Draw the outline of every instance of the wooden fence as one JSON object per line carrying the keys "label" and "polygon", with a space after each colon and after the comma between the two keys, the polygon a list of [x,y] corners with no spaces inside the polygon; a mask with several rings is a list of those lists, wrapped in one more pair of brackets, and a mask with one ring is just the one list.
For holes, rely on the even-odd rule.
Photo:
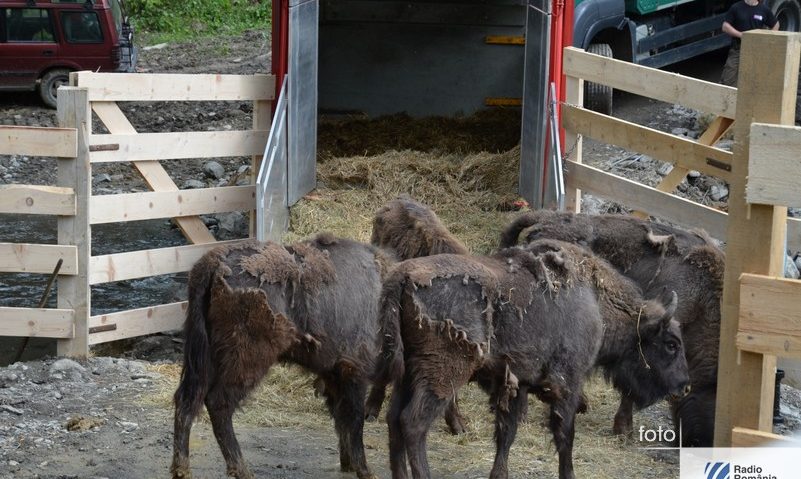
{"label": "wooden fence", "polygon": [[[271,120],[270,110],[275,88],[273,75],[104,74],[80,72],[71,74],[70,86],[59,89],[58,106],[60,129],[41,130],[2,128],[2,135],[16,135],[10,144],[15,150],[27,146],[26,154],[71,157],[58,162],[58,185],[54,187],[13,186],[0,190],[0,212],[8,211],[58,215],[58,245],[20,245],[0,244],[0,263],[5,271],[51,272],[56,258],[65,257],[58,284],[58,309],[29,311],[12,308],[0,308],[0,334],[59,337],[58,355],[86,356],[89,345],[179,328],[184,320],[186,301],[91,316],[91,286],[110,282],[185,272],[206,252],[218,244],[198,215],[256,209],[255,185],[180,190],[157,160],[246,156],[252,156],[252,171],[257,171],[264,151]],[[138,133],[119,107],[116,101],[253,101],[253,127],[243,131],[225,131]],[[91,256],[91,226],[98,224],[144,220],[173,217],[190,244],[176,247],[123,252],[96,256]],[[130,162],[153,191],[95,196],[91,193],[92,165],[110,162]],[[102,134],[92,131],[92,114],[101,121],[109,133]]]}
{"label": "wooden fence", "polygon": [[[787,206],[801,206],[797,185],[790,182],[801,175],[801,129],[782,125],[793,125],[801,40],[798,34],[771,32],[748,32],[743,40],[739,85],[737,89],[589,54],[570,47],[564,53],[564,70],[567,77],[567,104],[563,105],[562,122],[566,132],[566,151],[573,151],[566,162],[567,208],[579,212],[582,190],[640,210],[639,216],[653,215],[689,227],[702,228],[727,244],[722,312],[715,445],[752,445],[776,438],[771,432],[776,355],[801,357],[801,282],[783,279],[785,248],[801,250],[801,221],[787,218]],[[585,80],[663,101],[681,104],[717,116],[696,142],[581,108]],[[584,136],[646,154],[675,166],[655,189],[583,164],[581,160],[581,141]],[[691,168],[729,182],[728,214],[671,194]],[[712,146],[732,127],[736,140],[733,153]]]}
{"label": "wooden fence", "polygon": [[[66,282],[78,274],[78,245],[69,241],[60,241],[59,245],[0,242],[0,273],[52,273],[58,261],[63,260],[60,273]],[[78,145],[76,128],[53,128],[0,126],[0,154],[59,157],[59,164],[72,166],[76,161]],[[57,215],[66,222],[74,218],[77,212],[76,192],[71,185],[59,183],[59,186],[28,185],[0,185],[0,213],[19,213],[37,215]],[[75,312],[71,306],[59,304],[59,308],[34,308],[0,307],[0,336],[30,336],[65,339],[73,338]]]}

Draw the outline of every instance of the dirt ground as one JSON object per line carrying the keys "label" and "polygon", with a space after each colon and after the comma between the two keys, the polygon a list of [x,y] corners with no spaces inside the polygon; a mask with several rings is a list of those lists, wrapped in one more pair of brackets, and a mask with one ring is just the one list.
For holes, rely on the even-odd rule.
{"label": "dirt ground", "polygon": [[[83,363],[52,359],[29,361],[0,369],[0,478],[146,478],[167,476],[172,450],[172,411],[169,399],[176,386],[181,338],[160,334],[144,340],[94,350],[95,356]],[[337,441],[320,399],[313,397],[309,379],[293,369],[279,368],[271,376],[293,375],[292,390],[272,392],[269,378],[261,393],[236,416],[237,434],[249,463],[258,477],[293,478],[318,477],[354,477],[338,473]],[[593,402],[589,414],[579,418],[575,458],[578,476],[588,478],[638,477],[660,479],[679,476],[677,453],[640,450],[641,442],[611,437],[611,422],[618,396],[597,379],[590,387]],[[141,70],[153,72],[255,73],[269,71],[270,55],[265,35],[254,31],[236,38],[211,40],[141,51]],[[463,398],[472,422],[466,439],[447,436],[442,425],[434,429],[429,453],[435,477],[484,478],[491,467],[494,450],[485,396],[471,387]],[[248,128],[253,119],[248,102],[220,102],[216,103],[124,104],[121,108],[139,131],[168,131]],[[555,452],[545,429],[540,426],[543,410],[533,402],[529,422],[521,428],[543,431],[513,445],[512,469],[514,477],[556,478]],[[696,112],[630,95],[616,96],[616,114],[628,120],[669,132],[682,128],[690,136],[699,130]],[[591,141],[585,141],[584,161],[654,184],[659,179],[659,162]],[[55,126],[55,112],[41,106],[36,94],[0,93],[0,124]],[[207,421],[201,420],[194,428],[191,443],[193,472],[200,478],[224,477],[224,465]],[[54,184],[53,159],[0,157],[0,183]],[[95,185],[95,194],[145,190],[144,182],[125,165],[100,165],[94,176],[109,175]],[[250,161],[244,158],[220,159],[227,176],[216,181],[203,177],[199,162],[164,162],[178,186],[191,179],[212,183],[236,181],[235,172]],[[380,422],[367,425],[365,436],[369,464],[380,477],[387,477],[385,425]],[[635,424],[654,428],[671,423],[664,403],[636,415]],[[710,205],[722,202],[710,198],[711,181],[702,177],[685,183],[679,190]],[[789,429],[797,428],[801,399],[797,397],[785,407]],[[596,212],[618,210],[614,205],[596,201],[587,208]],[[702,75],[715,76],[701,65],[687,67]],[[297,403],[288,404],[287,398],[304,397]]]}

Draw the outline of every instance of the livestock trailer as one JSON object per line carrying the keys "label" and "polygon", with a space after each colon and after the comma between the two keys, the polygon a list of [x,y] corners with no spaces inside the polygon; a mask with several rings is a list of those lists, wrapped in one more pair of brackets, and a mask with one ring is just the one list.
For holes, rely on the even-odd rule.
{"label": "livestock trailer", "polygon": [[279,91],[286,74],[286,113],[288,156],[291,160],[287,174],[288,204],[292,204],[315,186],[316,131],[318,111],[329,114],[362,114],[372,117],[403,112],[413,117],[436,116],[468,116],[487,108],[516,108],[522,118],[521,141],[520,193],[533,205],[541,205],[546,186],[544,167],[549,63],[552,43],[557,61],[563,45],[570,45],[569,34],[563,40],[561,26],[552,30],[561,37],[551,43],[552,24],[559,25],[572,8],[564,8],[564,2],[545,0],[273,0],[273,67]]}

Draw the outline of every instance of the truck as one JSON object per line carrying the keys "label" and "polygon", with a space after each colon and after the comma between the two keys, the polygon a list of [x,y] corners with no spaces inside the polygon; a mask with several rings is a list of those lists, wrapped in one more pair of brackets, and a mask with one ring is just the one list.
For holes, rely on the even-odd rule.
{"label": "truck", "polygon": [[[726,12],[737,0],[575,0],[573,44],[590,52],[650,67],[659,68],[728,46],[731,39],[720,31]],[[801,0],[761,0],[766,2],[778,18],[781,30],[797,32],[801,24]],[[610,113],[612,109],[612,89],[588,82],[585,86],[585,106],[599,112]]]}

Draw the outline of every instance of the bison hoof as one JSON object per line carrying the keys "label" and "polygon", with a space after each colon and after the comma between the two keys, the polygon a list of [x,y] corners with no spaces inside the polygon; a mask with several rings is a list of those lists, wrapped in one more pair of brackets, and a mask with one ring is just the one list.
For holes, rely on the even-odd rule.
{"label": "bison hoof", "polygon": [[462,418],[450,418],[446,421],[450,432],[453,435],[460,435],[466,433],[467,430]]}
{"label": "bison hoof", "polygon": [[626,424],[621,422],[615,421],[613,428],[613,434],[620,436],[632,436],[633,432],[633,428],[631,424]]}

